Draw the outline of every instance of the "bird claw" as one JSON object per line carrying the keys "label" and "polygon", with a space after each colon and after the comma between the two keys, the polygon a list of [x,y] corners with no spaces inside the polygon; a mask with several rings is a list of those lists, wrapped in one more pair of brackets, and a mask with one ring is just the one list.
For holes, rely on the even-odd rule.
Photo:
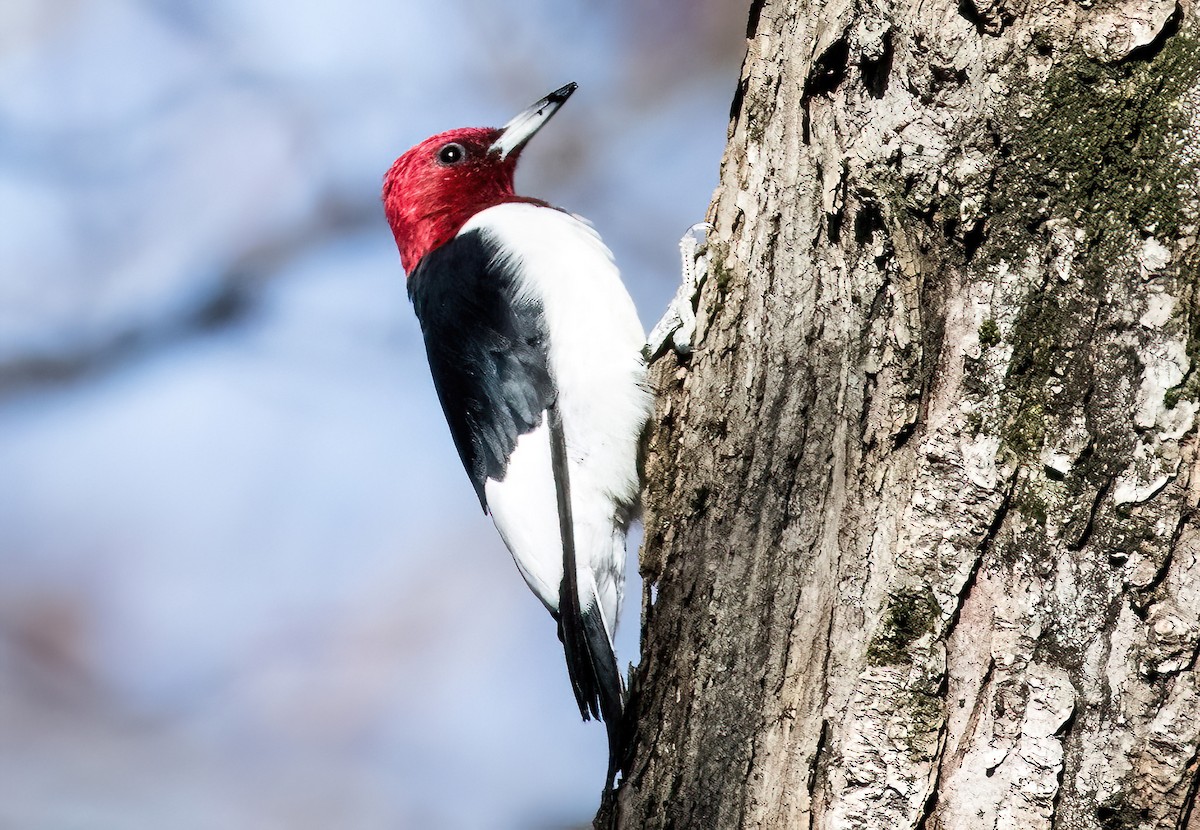
{"label": "bird claw", "polygon": [[654,360],[665,352],[669,344],[680,356],[686,357],[692,353],[692,341],[696,326],[696,305],[701,287],[707,275],[707,234],[713,230],[713,226],[705,221],[690,227],[679,242],[682,269],[682,282],[666,311],[649,335],[644,351],[647,360]]}

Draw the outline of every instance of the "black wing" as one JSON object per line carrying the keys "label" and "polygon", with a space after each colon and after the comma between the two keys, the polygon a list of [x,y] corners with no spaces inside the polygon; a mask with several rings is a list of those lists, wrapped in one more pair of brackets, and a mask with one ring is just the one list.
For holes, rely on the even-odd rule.
{"label": "black wing", "polygon": [[556,393],[548,368],[546,331],[540,301],[518,291],[518,277],[499,246],[473,230],[457,237],[424,257],[408,278],[408,291],[421,326],[433,380],[457,450],[485,511],[487,507],[484,486],[487,479],[503,480],[509,458],[520,436],[537,428]]}

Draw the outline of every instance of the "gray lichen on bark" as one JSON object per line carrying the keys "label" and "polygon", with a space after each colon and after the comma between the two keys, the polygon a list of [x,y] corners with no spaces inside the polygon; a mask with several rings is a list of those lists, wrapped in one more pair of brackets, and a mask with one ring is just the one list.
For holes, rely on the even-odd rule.
{"label": "gray lichen on bark", "polygon": [[647,461],[643,659],[632,685],[637,741],[615,804],[597,822],[623,827],[1056,828],[1187,827],[1196,797],[1200,719],[1196,666],[1200,640],[1200,477],[1194,477],[1200,329],[1197,193],[1200,188],[1200,23],[1194,2],[799,0],[754,4],[722,176],[712,207],[708,275],[699,299],[694,355],[654,363],[659,400]]}

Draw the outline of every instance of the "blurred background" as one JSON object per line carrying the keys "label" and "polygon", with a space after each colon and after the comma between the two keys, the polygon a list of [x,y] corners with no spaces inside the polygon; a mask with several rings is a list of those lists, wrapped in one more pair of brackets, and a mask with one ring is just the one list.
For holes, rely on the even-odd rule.
{"label": "blurred background", "polygon": [[[744,40],[744,4],[715,0],[419,3],[379,0],[2,0],[0,25],[0,828],[19,830],[251,828],[566,828],[587,825],[597,805],[605,767],[604,728],[579,722],[552,621],[522,582],[463,474],[433,393],[395,249],[379,207],[379,180],[396,155],[427,135],[457,126],[497,125],[568,79],[582,88],[524,155],[517,187],[590,217],[614,251],[648,328],[660,315],[678,282],[677,238],[704,215],[716,178]],[[618,654],[636,661],[638,590],[634,563]]]}

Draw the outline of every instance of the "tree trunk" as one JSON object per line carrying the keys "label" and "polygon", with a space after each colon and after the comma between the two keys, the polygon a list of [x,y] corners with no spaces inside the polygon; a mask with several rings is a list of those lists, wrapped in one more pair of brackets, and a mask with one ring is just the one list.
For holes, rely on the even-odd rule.
{"label": "tree trunk", "polygon": [[1200,46],[1196,0],[758,0],[751,9],[748,46],[717,194],[693,357],[660,357],[652,371],[660,392],[647,462],[643,659],[631,686],[637,738],[619,793],[596,824],[624,828],[1195,828],[1200,740],[1200,475],[1196,475],[1200,332],[1197,190],[1200,183]]}

